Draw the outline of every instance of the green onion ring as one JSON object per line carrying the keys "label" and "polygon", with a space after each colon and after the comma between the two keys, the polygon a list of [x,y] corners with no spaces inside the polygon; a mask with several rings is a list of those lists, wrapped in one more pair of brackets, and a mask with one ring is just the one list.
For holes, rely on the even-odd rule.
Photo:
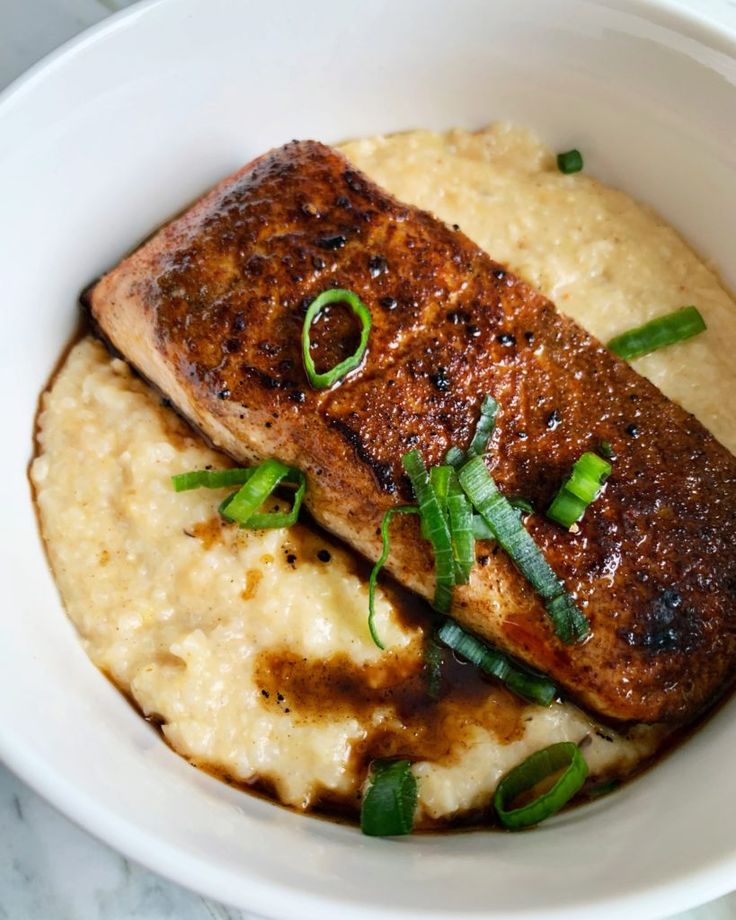
{"label": "green onion ring", "polygon": [[[328,289],[317,296],[309,306],[304,319],[302,331],[302,353],[304,366],[310,385],[316,389],[324,389],[332,386],[361,364],[366,351],[371,325],[371,315],[368,309],[354,292],[344,289]],[[311,356],[310,328],[320,312],[331,303],[346,303],[361,322],[360,342],[355,352],[329,370],[321,373],[317,372]]]}
{"label": "green onion ring", "polygon": [[594,453],[585,451],[575,463],[568,479],[563,483],[554,497],[546,513],[547,517],[569,529],[572,525],[581,520],[590,504],[599,497],[604,484],[612,469],[611,464]]}
{"label": "green onion ring", "polygon": [[417,799],[417,783],[408,760],[389,761],[385,760],[376,760],[371,765],[367,788],[364,793],[361,808],[361,829],[364,834],[371,836],[396,836],[408,834],[412,832]]}
{"label": "green onion ring", "polygon": [[[588,766],[577,745],[571,742],[560,742],[536,752],[504,776],[499,783],[494,794],[494,806],[499,819],[506,829],[519,829],[535,825],[557,813],[582,787],[588,774]],[[508,808],[518,796],[531,790],[545,778],[552,776],[560,770],[564,771],[549,790],[541,794],[530,802],[517,808]]]}

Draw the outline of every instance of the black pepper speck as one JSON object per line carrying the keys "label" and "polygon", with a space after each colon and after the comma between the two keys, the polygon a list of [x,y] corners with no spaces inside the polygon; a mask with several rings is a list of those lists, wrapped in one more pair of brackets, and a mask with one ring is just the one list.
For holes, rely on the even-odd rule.
{"label": "black pepper speck", "polygon": [[388,261],[382,256],[378,255],[374,255],[369,258],[368,263],[371,278],[374,279],[388,271]]}
{"label": "black pepper speck", "polygon": [[447,375],[447,370],[443,367],[439,367],[435,373],[429,375],[430,380],[437,390],[441,392],[446,392],[450,387],[450,382],[446,375]]}
{"label": "black pepper speck", "polygon": [[561,419],[559,412],[554,408],[547,417],[545,425],[547,429],[553,431],[560,425]]}
{"label": "black pepper speck", "polygon": [[326,549],[320,549],[317,554],[317,557],[321,562],[326,563],[330,562],[331,558],[330,552]]}

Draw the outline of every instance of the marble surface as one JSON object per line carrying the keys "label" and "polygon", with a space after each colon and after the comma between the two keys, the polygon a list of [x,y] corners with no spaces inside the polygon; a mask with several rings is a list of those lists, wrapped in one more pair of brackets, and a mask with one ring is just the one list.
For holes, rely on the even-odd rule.
{"label": "marble surface", "polygon": [[[257,920],[252,915],[217,904],[162,879],[127,860],[65,819],[0,764],[0,920],[167,920]],[[86,27],[131,4],[134,0],[0,0],[0,89],[38,59]],[[675,920],[729,920],[736,917],[736,893],[680,916]],[[736,31],[736,0],[684,0],[680,5],[697,7],[715,21],[727,21]]]}

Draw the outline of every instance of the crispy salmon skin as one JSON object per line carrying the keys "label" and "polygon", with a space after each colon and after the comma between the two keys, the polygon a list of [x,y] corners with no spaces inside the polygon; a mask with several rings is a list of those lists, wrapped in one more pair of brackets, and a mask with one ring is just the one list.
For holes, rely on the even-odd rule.
{"label": "crispy salmon skin", "polygon": [[[501,407],[485,460],[505,495],[525,497],[543,511],[579,454],[608,441],[614,450],[613,474],[574,534],[536,514],[527,521],[528,528],[590,622],[590,636],[583,644],[563,645],[556,636],[540,601],[506,555],[491,542],[479,542],[470,584],[455,588],[452,615],[485,639],[552,677],[572,697],[604,717],[620,720],[678,721],[690,718],[717,696],[732,678],[736,647],[736,460],[704,427],[456,229],[394,199],[355,170],[339,152],[307,140],[274,150],[229,177],[100,280],[87,298],[101,333],[201,431],[239,463],[275,456],[306,471],[308,508],[319,522],[372,560],[380,554],[378,528],[385,509],[412,499],[400,456],[417,446],[428,464],[440,463],[450,445],[468,446],[483,394],[492,394]],[[311,390],[301,363],[301,334],[305,311],[317,294],[330,287],[350,288],[368,305],[374,321],[363,365],[330,391]],[[434,591],[434,558],[412,515],[395,521],[389,567],[402,584],[430,599]],[[355,347],[355,326],[339,307],[326,312],[313,328],[316,366],[329,367]]]}

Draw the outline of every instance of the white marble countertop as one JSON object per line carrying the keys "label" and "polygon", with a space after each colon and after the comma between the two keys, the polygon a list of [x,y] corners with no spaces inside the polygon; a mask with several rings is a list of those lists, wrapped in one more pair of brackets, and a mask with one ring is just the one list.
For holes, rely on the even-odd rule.
{"label": "white marble countertop", "polygon": [[[256,920],[250,915],[217,904],[166,881],[133,864],[61,816],[0,764],[0,920],[166,920]],[[0,0],[0,90],[46,53],[90,25],[131,4],[134,0]],[[736,917],[736,893],[672,920],[725,920]],[[729,21],[736,29],[736,0],[681,0],[681,5],[697,7],[716,21]]]}

